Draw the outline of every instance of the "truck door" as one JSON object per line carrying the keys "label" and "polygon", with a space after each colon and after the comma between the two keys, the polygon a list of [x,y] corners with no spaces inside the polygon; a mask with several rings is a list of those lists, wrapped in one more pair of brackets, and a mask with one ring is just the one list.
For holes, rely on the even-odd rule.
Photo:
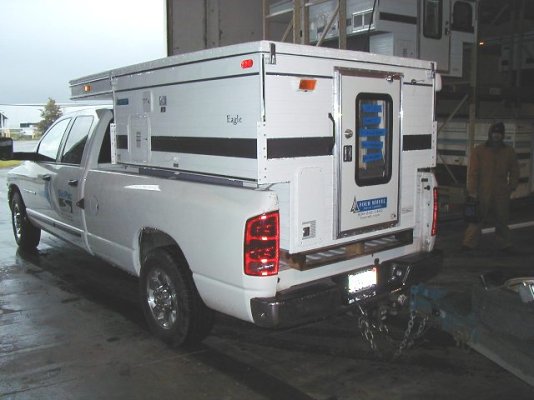
{"label": "truck door", "polygon": [[57,173],[52,180],[52,187],[55,197],[55,210],[57,214],[56,218],[61,223],[62,229],[70,241],[81,246],[84,246],[84,230],[81,209],[83,205],[79,203],[81,196],[82,179],[84,171],[82,160],[86,143],[94,121],[93,115],[81,115],[75,119],[64,141],[58,163]]}
{"label": "truck door", "polygon": [[449,72],[450,44],[450,0],[422,0],[419,5],[421,18],[419,18],[420,24],[419,56],[418,58],[431,61],[436,61],[438,71],[443,72]]}
{"label": "truck door", "polygon": [[398,220],[399,164],[401,74],[387,72],[338,68],[335,75],[337,95],[336,99],[338,159],[337,204],[337,238],[394,226]]}
{"label": "truck door", "polygon": [[47,131],[39,143],[36,152],[38,162],[28,165],[31,170],[30,175],[34,178],[29,178],[21,188],[24,193],[24,200],[27,209],[32,211],[45,218],[41,218],[39,222],[46,225],[48,230],[50,229],[56,216],[53,205],[54,200],[51,188],[51,183],[56,174],[57,166],[57,160],[61,143],[64,135],[71,122],[71,118],[64,117],[55,122]]}

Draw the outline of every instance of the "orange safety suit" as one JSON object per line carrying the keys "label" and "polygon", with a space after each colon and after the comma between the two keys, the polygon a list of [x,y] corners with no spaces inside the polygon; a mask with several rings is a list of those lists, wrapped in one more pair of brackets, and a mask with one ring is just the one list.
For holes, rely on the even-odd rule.
{"label": "orange safety suit", "polygon": [[479,202],[479,213],[480,219],[479,223],[470,223],[465,232],[463,245],[468,248],[477,248],[481,233],[481,228],[488,218],[489,214],[493,211],[496,233],[496,244],[499,249],[504,249],[511,246],[510,232],[508,227],[510,194],[517,188],[519,176],[519,167],[516,154],[513,148],[503,143],[497,146],[493,145],[489,141],[476,147],[472,152],[469,165],[467,191],[469,196],[476,197]]}

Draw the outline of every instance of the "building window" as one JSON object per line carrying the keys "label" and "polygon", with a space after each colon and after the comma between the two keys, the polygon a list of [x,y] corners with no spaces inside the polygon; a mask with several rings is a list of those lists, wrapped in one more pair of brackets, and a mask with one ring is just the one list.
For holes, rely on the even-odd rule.
{"label": "building window", "polygon": [[473,21],[473,9],[471,4],[466,2],[461,1],[457,1],[454,5],[453,9],[453,13],[452,24],[451,26],[453,30],[465,32],[474,32]]}

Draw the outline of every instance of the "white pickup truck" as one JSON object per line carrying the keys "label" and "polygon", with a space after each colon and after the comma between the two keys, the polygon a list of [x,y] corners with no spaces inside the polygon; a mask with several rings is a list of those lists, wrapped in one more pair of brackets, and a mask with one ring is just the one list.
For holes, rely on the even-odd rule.
{"label": "white pickup truck", "polygon": [[393,302],[420,271],[429,272],[441,263],[440,253],[434,250],[437,211],[436,182],[430,168],[435,167],[436,127],[433,115],[434,94],[439,84],[434,63],[354,52],[268,42],[258,42],[176,56],[86,77],[71,82],[73,98],[111,99],[114,106],[89,109],[61,117],[44,135],[34,153],[14,154],[14,158],[28,160],[8,173],[8,195],[16,241],[23,250],[37,247],[42,229],[64,239],[140,278],[140,297],[149,326],[160,338],[178,345],[201,340],[211,331],[214,310],[266,327],[284,327],[333,315],[360,303]]}

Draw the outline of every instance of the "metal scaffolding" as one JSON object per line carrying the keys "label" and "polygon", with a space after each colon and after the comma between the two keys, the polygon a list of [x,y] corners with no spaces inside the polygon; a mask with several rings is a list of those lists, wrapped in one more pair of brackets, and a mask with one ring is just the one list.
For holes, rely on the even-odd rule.
{"label": "metal scaffolding", "polygon": [[[286,42],[292,32],[292,43],[306,44],[310,44],[309,29],[309,11],[311,6],[317,5],[330,0],[319,0],[311,1],[295,0],[282,3],[278,1],[274,5],[272,0],[263,0],[263,40],[276,40]],[[338,0],[336,8],[328,20],[326,27],[315,45],[320,46],[323,44],[327,34],[333,24],[338,20],[338,32],[339,30],[338,43],[340,49],[346,49],[347,40],[346,29],[346,0]],[[272,27],[274,23],[286,26],[281,38],[273,37],[274,33]]]}

